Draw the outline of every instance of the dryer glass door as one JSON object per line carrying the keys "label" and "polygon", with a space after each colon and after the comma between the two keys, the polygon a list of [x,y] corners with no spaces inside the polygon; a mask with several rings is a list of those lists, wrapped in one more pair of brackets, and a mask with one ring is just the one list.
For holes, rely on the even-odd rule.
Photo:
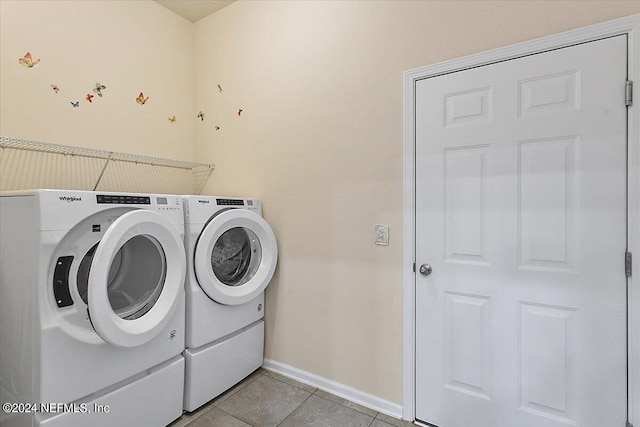
{"label": "dryer glass door", "polygon": [[87,300],[92,323],[98,334],[106,341],[119,346],[131,347],[146,343],[160,332],[171,318],[181,298],[186,270],[184,252],[181,236],[165,218],[153,211],[137,210],[123,215],[116,220],[105,233],[101,241],[89,251],[80,264],[78,272],[78,289],[81,297]]}
{"label": "dryer glass door", "polygon": [[198,282],[207,295],[215,301],[227,305],[237,305],[247,302],[256,297],[266,288],[274,273],[277,260],[277,244],[272,229],[261,216],[244,209],[230,209],[219,214],[209,221],[200,236],[196,245],[194,259],[195,270]]}
{"label": "dryer glass door", "polygon": [[235,227],[226,231],[218,238],[213,247],[211,258],[211,267],[216,277],[223,283],[228,286],[241,286],[248,282],[255,274],[260,264],[262,256],[262,250],[259,239],[254,232],[247,228],[239,227]]}

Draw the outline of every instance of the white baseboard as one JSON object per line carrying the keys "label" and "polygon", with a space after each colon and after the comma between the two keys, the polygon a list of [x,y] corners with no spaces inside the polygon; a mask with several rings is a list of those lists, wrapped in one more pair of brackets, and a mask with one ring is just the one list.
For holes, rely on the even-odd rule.
{"label": "white baseboard", "polygon": [[274,360],[265,358],[263,368],[293,379],[300,382],[317,388],[376,411],[398,419],[402,419],[402,406],[400,405],[337,382]]}

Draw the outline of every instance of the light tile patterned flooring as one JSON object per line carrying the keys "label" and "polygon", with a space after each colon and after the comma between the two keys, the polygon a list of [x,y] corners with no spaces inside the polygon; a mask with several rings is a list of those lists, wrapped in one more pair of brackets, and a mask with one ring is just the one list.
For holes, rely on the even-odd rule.
{"label": "light tile patterned flooring", "polygon": [[260,368],[240,383],[223,394],[192,413],[186,413],[169,427],[307,427],[345,427],[349,426],[360,427],[415,427],[414,424],[396,419],[270,371]]}

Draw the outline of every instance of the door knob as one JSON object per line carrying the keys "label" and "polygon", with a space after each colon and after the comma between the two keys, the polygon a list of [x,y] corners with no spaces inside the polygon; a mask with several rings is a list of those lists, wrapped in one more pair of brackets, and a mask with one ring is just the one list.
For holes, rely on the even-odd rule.
{"label": "door knob", "polygon": [[432,272],[432,267],[428,264],[422,264],[419,268],[419,273],[424,276],[429,276]]}

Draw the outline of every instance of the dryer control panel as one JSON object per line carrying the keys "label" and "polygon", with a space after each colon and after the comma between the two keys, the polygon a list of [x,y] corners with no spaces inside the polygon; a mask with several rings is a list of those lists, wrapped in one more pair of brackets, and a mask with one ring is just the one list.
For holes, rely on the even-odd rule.
{"label": "dryer control panel", "polygon": [[250,198],[238,198],[194,195],[192,196],[183,196],[185,217],[185,222],[193,224],[204,224],[214,215],[224,210],[233,209],[245,209],[262,216],[262,211],[260,199]]}
{"label": "dryer control panel", "polygon": [[224,206],[240,208],[246,209],[252,211],[261,215],[261,211],[259,201],[255,199],[243,199],[221,198],[216,198],[215,201],[217,206]]}
{"label": "dryer control panel", "polygon": [[[216,204],[220,206],[245,206],[245,200],[241,199],[216,199]],[[249,201],[251,205],[253,204],[251,200],[247,200]]]}

